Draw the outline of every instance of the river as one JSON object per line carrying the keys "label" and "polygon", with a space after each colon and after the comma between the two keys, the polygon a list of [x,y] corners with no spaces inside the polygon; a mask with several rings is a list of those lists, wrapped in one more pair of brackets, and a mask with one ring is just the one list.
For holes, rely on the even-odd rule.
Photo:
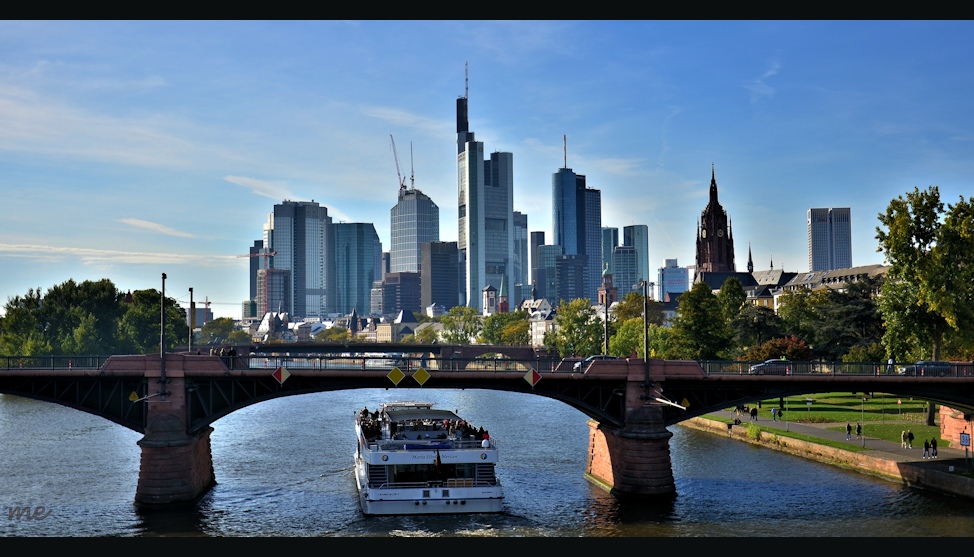
{"label": "river", "polygon": [[[192,510],[143,512],[133,505],[139,470],[141,435],[101,418],[58,405],[0,394],[0,467],[4,470],[0,487],[0,535],[7,537],[156,537],[458,537],[693,537],[834,536],[943,537],[974,535],[974,505],[970,500],[924,491],[684,427],[671,426],[670,450],[677,496],[663,503],[622,502],[583,479],[588,431],[585,415],[562,403],[539,396],[483,390],[364,389],[284,397],[250,406],[214,422],[211,442],[217,484]],[[354,412],[390,400],[426,400],[456,411],[474,425],[485,427],[502,450],[497,473],[505,488],[505,513],[492,515],[456,516],[363,517],[358,506],[352,468]],[[42,507],[47,514],[30,519],[10,515],[10,508]]]}

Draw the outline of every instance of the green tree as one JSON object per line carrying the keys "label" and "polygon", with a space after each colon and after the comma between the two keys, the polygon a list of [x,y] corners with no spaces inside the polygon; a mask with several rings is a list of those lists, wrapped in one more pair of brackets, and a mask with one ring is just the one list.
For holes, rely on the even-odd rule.
{"label": "green tree", "polygon": [[430,325],[422,328],[418,328],[415,337],[416,342],[424,344],[430,344],[438,342],[437,332],[434,326]]}
{"label": "green tree", "polygon": [[586,357],[590,355],[601,354],[603,349],[604,325],[597,315],[589,298],[580,298],[566,302],[562,299],[556,312],[554,329],[549,336],[549,347],[563,357],[574,356]]}
{"label": "green tree", "polygon": [[710,287],[705,282],[696,282],[691,289],[680,296],[676,315],[672,325],[672,343],[667,351],[668,357],[691,360],[709,360],[720,359],[730,346],[731,332],[723,315],[718,299],[712,292]]}
{"label": "green tree", "polygon": [[[150,290],[137,290],[132,293],[133,301],[119,323],[119,336],[129,352],[143,354],[158,352],[160,348],[161,292],[151,288]],[[188,328],[185,311],[174,298],[165,297],[165,339],[167,349],[183,342],[188,338]]]}
{"label": "green tree", "polygon": [[236,328],[234,319],[227,317],[213,319],[202,325],[200,332],[198,343],[202,345],[215,344],[229,344],[230,335]]}
{"label": "green tree", "polygon": [[[613,318],[620,323],[633,318],[638,318],[642,319],[644,298],[641,292],[633,291],[629,291],[614,307],[612,311]],[[648,309],[647,324],[653,324],[662,325],[664,321],[664,317],[662,309],[663,303],[649,299],[646,304]]]}
{"label": "green tree", "polygon": [[616,331],[610,340],[610,345],[609,354],[619,357],[628,357],[636,354],[640,358],[643,351],[644,336],[643,335],[643,323],[641,317],[627,319],[617,323]]}
{"label": "green tree", "polygon": [[39,320],[39,310],[42,298],[40,288],[36,289],[29,289],[27,295],[10,297],[4,307],[4,314],[0,319],[0,354],[7,355],[47,355],[52,353],[50,345],[44,338],[44,326]]}
{"label": "green tree", "polygon": [[750,304],[744,304],[739,313],[731,321],[731,327],[734,332],[735,343],[741,350],[745,350],[749,347],[760,345],[773,338],[780,337],[783,333],[783,321],[771,308]]}
{"label": "green tree", "polygon": [[501,344],[510,345],[528,345],[531,343],[530,324],[526,319],[510,322],[501,330]]}
{"label": "green tree", "polygon": [[749,347],[744,355],[744,359],[748,361],[762,361],[775,358],[784,358],[796,361],[808,361],[812,359],[813,354],[811,348],[801,339],[794,335],[788,335],[790,336],[771,339],[760,345]]}
{"label": "green tree", "polygon": [[804,287],[794,289],[786,290],[781,296],[777,313],[782,320],[783,328],[786,334],[793,335],[809,343],[813,342],[818,322],[816,307],[828,293],[823,289],[814,291]]}
{"label": "green tree", "polygon": [[937,186],[930,186],[925,192],[918,189],[892,200],[884,213],[879,214],[880,225],[876,229],[879,244],[877,251],[882,252],[889,265],[880,304],[886,323],[883,341],[891,354],[912,344],[926,344],[932,359],[941,359],[945,336],[958,336],[967,344],[974,336],[974,329],[970,325],[974,320],[974,265],[970,259],[974,249],[974,202],[961,196],[957,203],[947,205],[946,212]]}
{"label": "green tree", "polygon": [[315,340],[319,342],[335,342],[342,343],[351,340],[351,332],[346,327],[340,326],[332,326],[321,331],[315,335]]}
{"label": "green tree", "polygon": [[443,328],[442,334],[445,341],[451,344],[468,344],[477,337],[481,326],[481,317],[475,308],[464,306],[455,306],[442,316],[441,321]]}
{"label": "green tree", "polygon": [[527,324],[528,315],[526,310],[519,310],[509,313],[496,313],[483,318],[479,338],[479,342],[486,344],[510,344],[505,342],[503,333],[504,329],[510,325],[520,322]]}
{"label": "green tree", "polygon": [[[875,297],[879,290],[882,280],[874,277],[848,283],[844,289],[833,290],[827,289],[822,301],[814,306],[817,324],[814,335],[813,350],[815,357],[831,361],[843,360],[853,346],[865,347],[881,341],[883,334],[883,324]],[[885,360],[880,354],[879,361]]]}
{"label": "green tree", "polygon": [[732,322],[739,314],[747,299],[747,295],[740,280],[736,277],[732,276],[727,278],[717,293],[717,301],[722,315],[727,323]]}

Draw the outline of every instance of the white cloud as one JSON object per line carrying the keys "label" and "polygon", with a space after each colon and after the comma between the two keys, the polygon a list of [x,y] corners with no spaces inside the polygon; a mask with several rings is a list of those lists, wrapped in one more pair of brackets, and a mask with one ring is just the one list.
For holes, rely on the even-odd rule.
{"label": "white cloud", "polygon": [[757,102],[762,98],[772,98],[777,90],[765,83],[765,80],[776,75],[781,67],[780,63],[776,61],[772,61],[771,66],[757,78],[752,81],[745,83],[744,87],[751,92],[751,100],[752,104]]}
{"label": "white cloud", "polygon": [[204,254],[142,252],[129,252],[113,250],[35,245],[0,244],[0,258],[9,257],[18,257],[34,260],[61,261],[71,259],[77,260],[87,265],[94,265],[107,263],[124,264],[157,264],[203,266],[209,267],[228,266],[243,267],[242,259],[231,256]]}
{"label": "white cloud", "polygon": [[127,218],[125,219],[120,219],[119,222],[135,227],[153,231],[168,235],[178,237],[191,238],[195,236],[190,233],[178,231],[164,225],[148,221],[136,219]]}
{"label": "white cloud", "polygon": [[227,176],[223,179],[228,182],[245,188],[258,195],[272,199],[279,202],[293,197],[289,190],[280,182],[274,182],[239,176]]}

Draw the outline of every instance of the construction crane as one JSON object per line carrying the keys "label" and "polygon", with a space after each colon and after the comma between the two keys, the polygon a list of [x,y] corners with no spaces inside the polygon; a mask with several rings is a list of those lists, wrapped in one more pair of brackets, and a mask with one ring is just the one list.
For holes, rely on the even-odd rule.
{"label": "construction crane", "polygon": [[405,179],[402,175],[399,163],[393,136],[390,134],[391,143],[395,161],[396,165],[397,175],[398,176],[400,189],[406,189]]}
{"label": "construction crane", "polygon": [[[263,250],[256,253],[240,254],[235,257],[262,257],[267,258],[275,256],[278,253],[275,251],[268,252]],[[267,260],[265,260],[264,268],[267,268]]]}

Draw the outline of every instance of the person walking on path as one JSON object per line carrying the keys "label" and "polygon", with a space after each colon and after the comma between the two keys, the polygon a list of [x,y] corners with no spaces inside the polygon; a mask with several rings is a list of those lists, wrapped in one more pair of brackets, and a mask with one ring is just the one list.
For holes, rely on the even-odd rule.
{"label": "person walking on path", "polygon": [[758,410],[757,407],[752,407],[750,410],[750,419],[753,421],[757,421]]}
{"label": "person walking on path", "polygon": [[857,423],[856,430],[856,437],[859,439],[863,438],[862,437],[862,425],[859,423]]}
{"label": "person walking on path", "polygon": [[923,453],[922,458],[927,459],[930,455],[930,444],[928,440],[924,439],[923,446]]}
{"label": "person walking on path", "polygon": [[777,411],[776,407],[774,407],[771,409],[771,413],[773,421],[776,421],[776,417]]}
{"label": "person walking on path", "polygon": [[930,442],[931,454],[930,453],[931,458],[937,458],[938,454],[937,453],[937,443],[936,438],[932,438]]}
{"label": "person walking on path", "polygon": [[907,444],[909,445],[906,447],[912,449],[912,441],[914,440],[914,436],[911,430],[907,429]]}
{"label": "person walking on path", "polygon": [[847,435],[846,438],[847,440],[851,440],[852,431],[852,427],[850,423],[847,423],[846,430]]}
{"label": "person walking on path", "polygon": [[905,429],[901,433],[901,448],[907,448],[907,434]]}

